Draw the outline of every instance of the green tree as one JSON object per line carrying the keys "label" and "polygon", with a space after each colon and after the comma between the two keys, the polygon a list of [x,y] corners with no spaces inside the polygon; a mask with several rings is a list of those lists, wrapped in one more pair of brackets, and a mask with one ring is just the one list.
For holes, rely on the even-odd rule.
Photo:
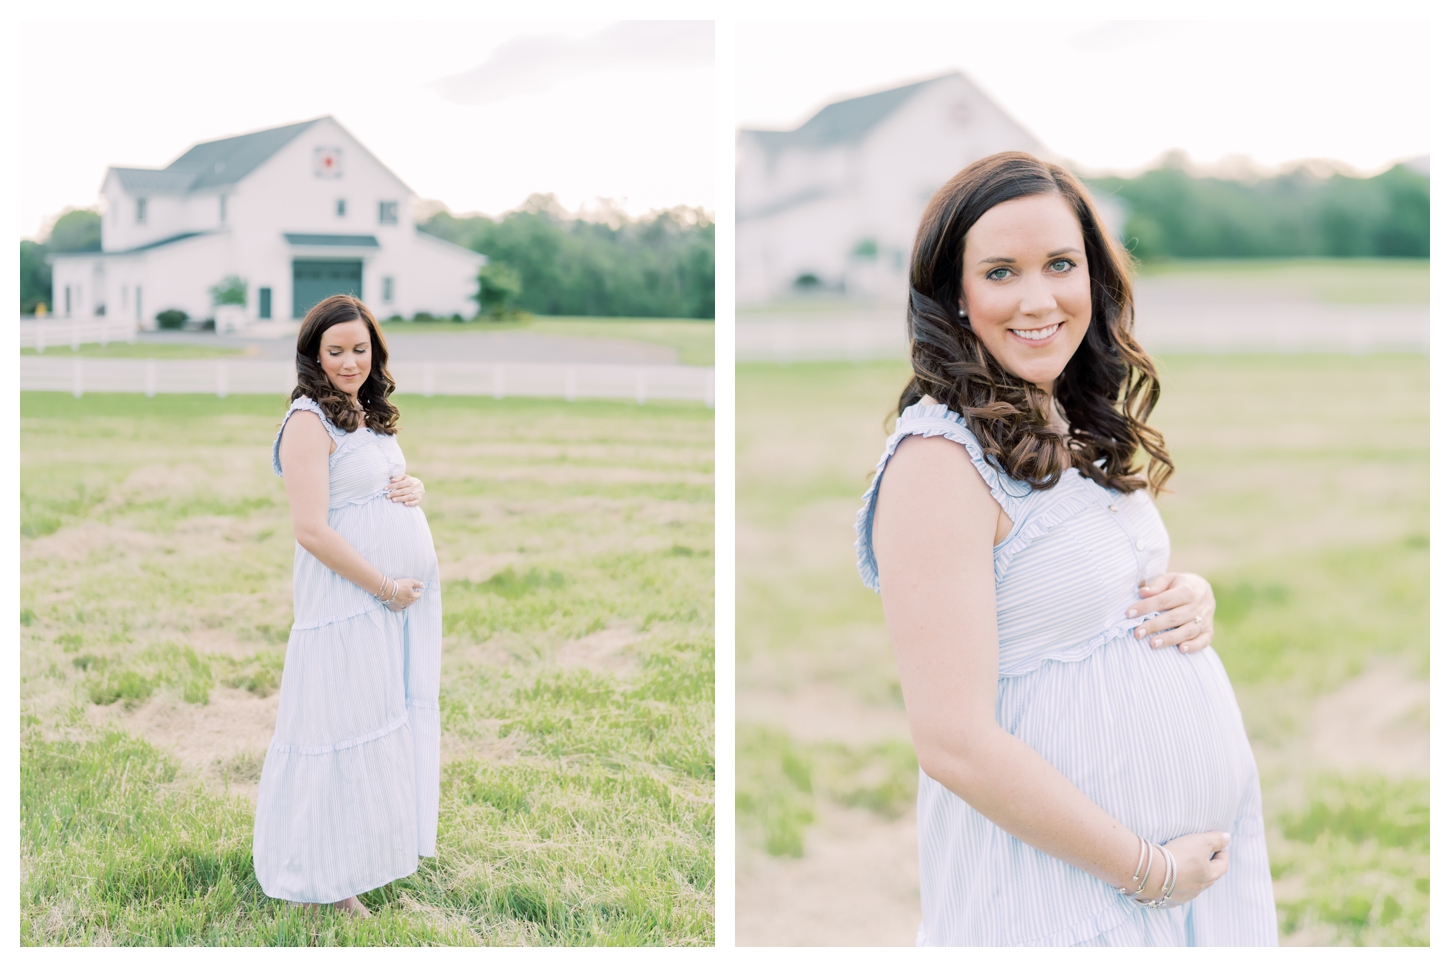
{"label": "green tree", "polygon": [[247,302],[247,291],[248,287],[246,281],[235,275],[229,275],[209,288],[213,305],[218,306],[230,305],[245,306]]}
{"label": "green tree", "polygon": [[46,244],[51,252],[77,252],[100,251],[102,247],[102,223],[100,214],[92,209],[70,209],[60,215],[52,226]]}
{"label": "green tree", "polygon": [[1115,178],[1093,179],[1093,188],[1116,197],[1128,208],[1122,236],[1138,258],[1233,258],[1331,256],[1429,257],[1429,178],[1401,164],[1373,178],[1317,173],[1306,166],[1269,178],[1248,181],[1194,176],[1187,169],[1186,158],[1170,156],[1163,164],[1132,179]]}
{"label": "green tree", "polygon": [[637,219],[609,208],[588,220],[569,215],[552,195],[533,195],[518,209],[495,219],[480,215],[458,216],[438,210],[421,224],[422,230],[485,254],[516,272],[521,289],[514,300],[519,308],[539,314],[561,315],[714,318],[714,223],[704,211],[682,207],[658,211]]}
{"label": "green tree", "polygon": [[20,244],[20,291],[21,313],[32,314],[41,302],[50,307],[52,296],[52,270],[46,258],[49,254],[61,252],[101,251],[101,216],[93,209],[67,209],[55,220],[45,240],[41,242],[22,240]]}
{"label": "green tree", "polygon": [[49,307],[52,299],[52,270],[45,260],[48,253],[47,248],[44,244],[28,240],[20,240],[20,290],[21,312],[25,314],[31,314],[35,312],[38,305],[44,303]]}
{"label": "green tree", "polygon": [[486,314],[496,319],[504,319],[522,291],[522,281],[518,272],[503,263],[492,261],[481,267],[478,273],[478,293],[475,298],[479,305],[480,314]]}

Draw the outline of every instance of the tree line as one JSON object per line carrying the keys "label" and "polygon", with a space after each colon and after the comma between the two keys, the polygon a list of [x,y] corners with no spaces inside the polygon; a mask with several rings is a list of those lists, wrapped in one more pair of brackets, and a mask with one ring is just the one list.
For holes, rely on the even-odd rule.
{"label": "tree line", "polygon": [[45,258],[51,253],[68,252],[101,251],[101,216],[93,209],[77,209],[64,212],[54,223],[44,242],[20,240],[20,298],[22,314],[33,314],[41,303],[52,309],[52,270]]}
{"label": "tree line", "polygon": [[552,195],[535,194],[519,209],[495,218],[483,215],[459,216],[440,210],[418,224],[423,231],[486,255],[491,262],[479,273],[479,311],[499,315],[518,310],[547,315],[713,318],[715,298],[714,220],[703,210],[680,206],[636,218],[608,209],[595,218],[571,217]]}
{"label": "tree line", "polygon": [[1095,192],[1115,198],[1127,209],[1122,239],[1137,258],[1144,261],[1166,258],[1371,257],[1429,257],[1429,176],[1401,164],[1371,178],[1355,177],[1338,173],[1322,174],[1305,165],[1272,177],[1250,180],[1194,176],[1181,156],[1171,156],[1160,166],[1132,178],[1111,177],[1087,180]]}

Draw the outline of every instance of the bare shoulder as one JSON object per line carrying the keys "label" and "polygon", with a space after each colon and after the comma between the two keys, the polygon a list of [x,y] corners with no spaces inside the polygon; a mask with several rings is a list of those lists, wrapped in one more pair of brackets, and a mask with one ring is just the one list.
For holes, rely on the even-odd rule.
{"label": "bare shoulder", "polygon": [[324,425],[320,416],[311,410],[298,408],[287,420],[282,432],[279,456],[285,464],[289,456],[306,458],[319,452],[324,456],[331,453],[335,446],[331,437]]}
{"label": "bare shoulder", "polygon": [[901,440],[880,481],[871,537],[883,578],[889,572],[901,572],[902,562],[916,562],[939,568],[956,567],[964,552],[973,557],[973,550],[990,556],[990,549],[999,538],[999,508],[963,445],[947,438],[911,436]]}
{"label": "bare shoulder", "polygon": [[975,498],[985,498],[985,506],[996,507],[986,483],[976,470],[966,449],[958,442],[947,437],[910,435],[901,440],[882,474],[881,495],[884,500],[889,490],[908,493],[918,499],[966,500],[970,503],[978,502]]}

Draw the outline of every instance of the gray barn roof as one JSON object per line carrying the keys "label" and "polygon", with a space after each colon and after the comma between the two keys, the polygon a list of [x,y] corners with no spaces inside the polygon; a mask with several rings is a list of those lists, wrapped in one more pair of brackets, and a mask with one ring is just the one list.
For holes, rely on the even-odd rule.
{"label": "gray barn roof", "polygon": [[948,74],[896,88],[829,104],[795,130],[787,131],[745,130],[741,133],[751,135],[769,150],[777,151],[789,148],[822,148],[836,144],[857,142],[921,88],[953,74]]}
{"label": "gray barn roof", "polygon": [[130,193],[167,194],[182,194],[203,189],[222,187],[236,183],[268,159],[303,131],[323,118],[318,118],[299,123],[194,145],[164,169],[123,168],[112,167],[124,189]]}
{"label": "gray barn roof", "polygon": [[59,258],[86,258],[126,256],[170,245],[197,237],[217,234],[212,232],[188,231],[127,249],[111,251],[86,251],[50,253],[47,257],[47,262]]}
{"label": "gray barn roof", "polygon": [[313,120],[195,145],[170,164],[166,170],[178,172],[191,171],[197,174],[190,190],[233,184],[264,162],[299,134],[320,119]]}

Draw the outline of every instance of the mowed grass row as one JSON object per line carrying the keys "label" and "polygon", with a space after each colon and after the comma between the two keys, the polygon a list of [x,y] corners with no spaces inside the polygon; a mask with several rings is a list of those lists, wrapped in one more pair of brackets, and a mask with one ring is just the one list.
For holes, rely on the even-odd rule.
{"label": "mowed grass row", "polygon": [[429,491],[425,502],[444,576],[443,780],[438,850],[414,875],[364,897],[373,919],[295,910],[262,896],[251,871],[251,831],[260,749],[190,766],[169,750],[165,715],[219,726],[275,697],[291,616],[292,536],[284,488],[271,471],[269,449],[286,402],[280,399],[22,394],[22,941],[29,944],[703,944],[713,943],[713,418],[703,406],[401,397],[403,451]]}
{"label": "mowed grass row", "polygon": [[[1423,679],[1428,673],[1428,360],[1417,356],[1185,356],[1160,359],[1166,394],[1153,422],[1164,431],[1179,470],[1159,504],[1174,542],[1174,567],[1204,571],[1214,583],[1219,604],[1215,646],[1229,671],[1260,761],[1282,933],[1323,943],[1418,944],[1428,943],[1428,783],[1423,777],[1338,770],[1303,752],[1312,740],[1314,703],[1368,668],[1390,662]],[[903,707],[878,597],[859,585],[850,530],[905,377],[904,363],[745,365],[737,371],[738,433],[737,681],[742,710],[827,693],[863,721]],[[802,856],[805,834],[826,800],[895,818],[915,799],[916,764],[904,735],[854,743],[797,735],[778,718],[742,712],[737,725],[737,813],[742,845],[780,856]]]}

